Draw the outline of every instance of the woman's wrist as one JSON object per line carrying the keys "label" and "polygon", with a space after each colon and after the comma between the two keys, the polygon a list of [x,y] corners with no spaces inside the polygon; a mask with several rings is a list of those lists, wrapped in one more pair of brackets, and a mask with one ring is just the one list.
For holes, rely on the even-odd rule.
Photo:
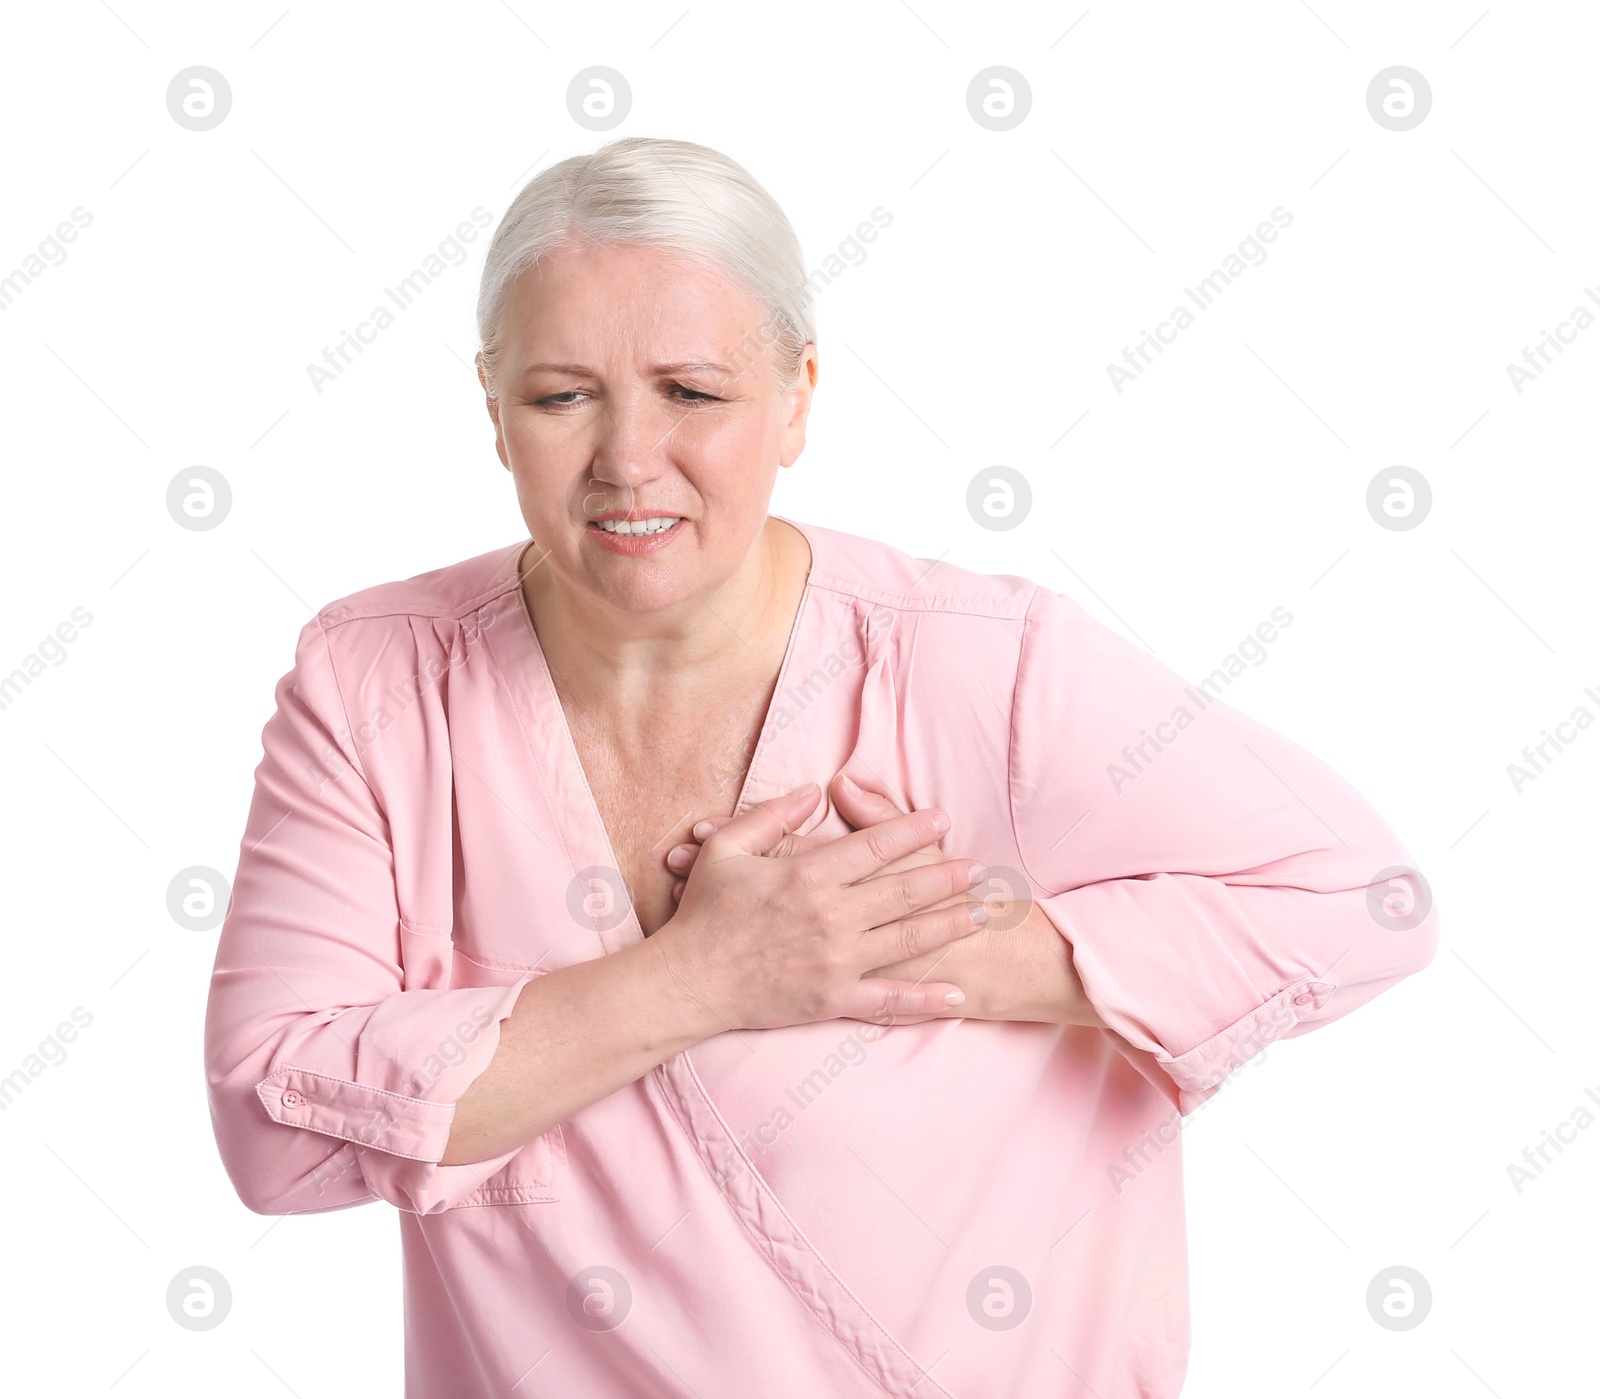
{"label": "woman's wrist", "polygon": [[690,1047],[715,1034],[736,1028],[718,1008],[707,977],[685,952],[669,921],[633,949],[640,958],[651,1001],[658,1007],[658,1021],[664,1033],[676,1046],[673,1052]]}
{"label": "woman's wrist", "polygon": [[1074,964],[1071,944],[1036,904],[1031,904],[1028,915],[1019,931],[1027,930],[1029,934],[1027,969],[1021,974],[1024,986],[1034,994],[1037,1012],[1029,1016],[1053,1023],[1089,1026],[1104,1026],[1104,1022],[1088,997]]}

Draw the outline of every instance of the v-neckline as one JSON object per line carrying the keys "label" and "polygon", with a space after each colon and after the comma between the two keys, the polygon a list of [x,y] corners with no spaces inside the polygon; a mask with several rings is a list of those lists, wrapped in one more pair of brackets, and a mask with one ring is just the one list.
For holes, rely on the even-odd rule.
{"label": "v-neckline", "polygon": [[[583,764],[533,620],[522,585],[521,562],[531,541],[515,546],[511,553],[512,588],[519,620],[514,629],[527,663],[521,673],[539,690],[542,711],[551,714],[560,732],[559,754],[546,750],[545,759],[565,766],[564,777],[584,794],[580,819],[586,826],[577,842],[569,842],[569,852],[574,854],[575,873],[578,863],[572,844],[584,851],[596,850],[604,856],[604,867],[616,873],[620,885],[623,881],[620,863]],[[820,541],[810,529],[789,517],[772,515],[798,531],[808,546],[810,560],[780,666],[759,728],[757,741],[741,783],[731,815],[742,815],[753,775],[773,736],[770,727],[809,608],[818,572]],[[646,939],[630,891],[626,917],[612,929],[595,929],[607,953]],[[531,757],[538,767],[541,755],[525,722],[522,732]]]}

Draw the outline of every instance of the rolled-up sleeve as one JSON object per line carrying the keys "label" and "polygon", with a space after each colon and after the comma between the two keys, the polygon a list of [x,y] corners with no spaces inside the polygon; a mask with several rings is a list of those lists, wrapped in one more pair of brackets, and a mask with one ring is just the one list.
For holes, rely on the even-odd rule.
{"label": "rolled-up sleeve", "polygon": [[533,972],[504,987],[407,988],[402,940],[417,935],[402,927],[387,820],[354,751],[324,627],[316,617],[300,631],[293,668],[276,685],[276,709],[262,731],[263,751],[210,983],[204,1031],[204,1058],[212,1123],[223,1163],[241,1200],[257,1213],[284,1214],[348,1208],[378,1197],[415,1213],[432,1213],[460,1202],[516,1153],[448,1167],[441,1164],[457,1101],[493,1058],[503,1020]]}
{"label": "rolled-up sleeve", "polygon": [[1430,889],[1392,829],[1357,790],[1312,754],[1182,678],[1059,593],[1039,589],[1028,612],[1014,694],[1010,780],[1015,837],[1033,897],[1068,941],[1085,992],[1115,1038],[1182,1114],[1211,1098],[1229,1074],[1270,1043],[1341,1017],[1432,960],[1440,928]]}

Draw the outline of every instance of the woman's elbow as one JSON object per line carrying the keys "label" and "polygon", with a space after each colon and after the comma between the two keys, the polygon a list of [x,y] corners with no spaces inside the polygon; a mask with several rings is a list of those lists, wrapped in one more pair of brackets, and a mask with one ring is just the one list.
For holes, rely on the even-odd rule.
{"label": "woman's elbow", "polygon": [[1395,981],[1424,969],[1434,960],[1440,940],[1441,916],[1431,887],[1403,849],[1395,846],[1388,856],[1388,862],[1377,870],[1365,890],[1362,929],[1374,960],[1389,969],[1389,978]]}
{"label": "woman's elbow", "polygon": [[276,1122],[267,1113],[252,1080],[244,1082],[226,1077],[209,1082],[208,1093],[213,1132],[222,1166],[240,1202],[254,1214],[269,1215],[322,1212],[350,1207],[376,1198],[364,1180],[356,1153],[347,1142],[321,1133]]}
{"label": "woman's elbow", "polygon": [[1431,885],[1394,829],[1371,804],[1360,798],[1354,810],[1335,816],[1339,839],[1336,846],[1330,841],[1314,859],[1319,866],[1304,886],[1328,891],[1314,901],[1323,908],[1320,937],[1321,974],[1349,989],[1362,983],[1370,986],[1363,999],[1427,967],[1435,957],[1440,939],[1440,914]]}
{"label": "woman's elbow", "polygon": [[1429,889],[1413,866],[1406,866],[1403,877],[1390,873],[1363,888],[1322,898],[1340,900],[1341,915],[1329,923],[1313,975],[1317,985],[1308,989],[1307,1004],[1297,1018],[1310,1024],[1296,1027],[1292,1034],[1319,1023],[1338,1019],[1429,966],[1436,954],[1440,938],[1440,916]]}

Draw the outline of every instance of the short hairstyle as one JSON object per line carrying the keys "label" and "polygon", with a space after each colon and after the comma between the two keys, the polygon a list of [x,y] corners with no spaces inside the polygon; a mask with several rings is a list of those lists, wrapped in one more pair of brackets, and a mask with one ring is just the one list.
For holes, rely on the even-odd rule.
{"label": "short hairstyle", "polygon": [[491,238],[482,271],[476,312],[482,365],[492,398],[509,289],[516,277],[553,249],[581,239],[604,246],[649,246],[696,258],[751,294],[768,312],[757,337],[770,346],[780,383],[789,388],[799,381],[806,342],[816,340],[809,304],[813,295],[797,236],[779,205],[740,164],[713,149],[686,141],[638,137],[616,139],[589,154],[570,157],[535,175],[512,201]]}

